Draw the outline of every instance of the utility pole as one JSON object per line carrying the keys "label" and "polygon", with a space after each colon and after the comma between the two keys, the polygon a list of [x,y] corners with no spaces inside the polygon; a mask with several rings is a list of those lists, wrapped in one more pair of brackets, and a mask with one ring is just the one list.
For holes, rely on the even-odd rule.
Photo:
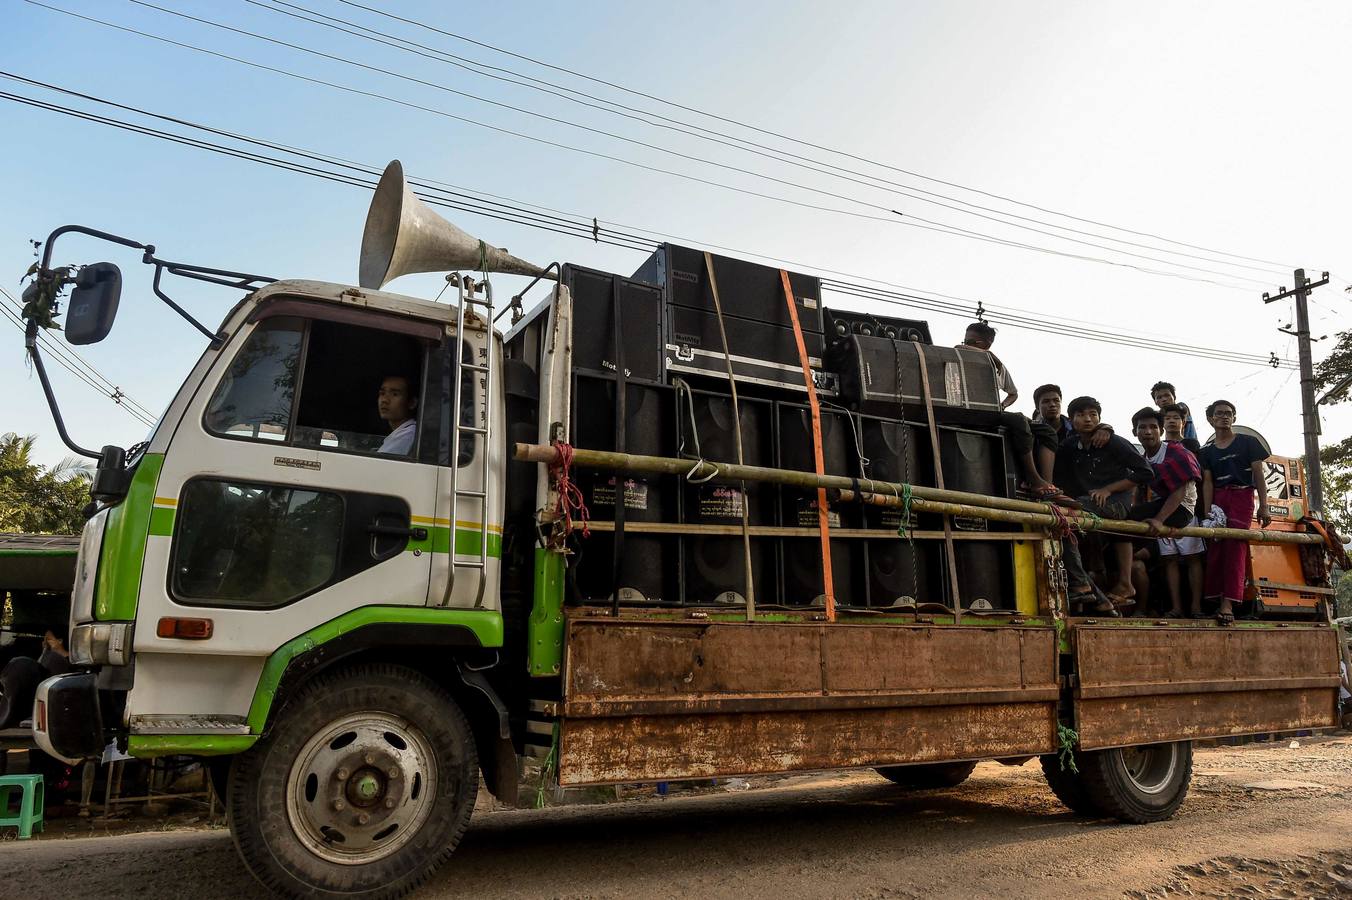
{"label": "utility pole", "polygon": [[1324,272],[1320,281],[1312,283],[1305,275],[1304,269],[1296,269],[1294,273],[1294,286],[1290,291],[1283,287],[1277,295],[1262,294],[1265,305],[1292,296],[1296,301],[1296,335],[1298,342],[1301,396],[1308,505],[1309,511],[1322,511],[1323,503],[1321,470],[1319,456],[1320,425],[1315,399],[1315,390],[1307,298],[1311,290],[1329,283],[1329,274]]}

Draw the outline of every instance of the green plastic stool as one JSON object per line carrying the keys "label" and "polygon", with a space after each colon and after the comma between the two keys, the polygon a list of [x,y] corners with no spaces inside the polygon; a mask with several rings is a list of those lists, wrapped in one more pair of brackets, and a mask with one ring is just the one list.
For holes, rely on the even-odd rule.
{"label": "green plastic stool", "polygon": [[[0,775],[0,827],[17,826],[19,839],[30,838],[34,830],[44,831],[44,784],[42,774]],[[11,808],[16,797],[18,801],[16,810]]]}

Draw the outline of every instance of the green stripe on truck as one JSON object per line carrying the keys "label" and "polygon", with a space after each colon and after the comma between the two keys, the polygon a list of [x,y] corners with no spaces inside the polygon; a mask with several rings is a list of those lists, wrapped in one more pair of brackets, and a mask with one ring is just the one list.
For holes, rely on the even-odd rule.
{"label": "green stripe on truck", "polygon": [[94,617],[101,621],[131,621],[136,617],[146,544],[150,528],[155,490],[164,460],[163,454],[146,454],[138,464],[125,499],[109,510],[96,579]]}
{"label": "green stripe on truck", "polygon": [[376,624],[451,625],[466,628],[474,634],[483,648],[500,648],[503,644],[503,621],[501,612],[494,610],[457,609],[393,606],[370,606],[354,610],[320,625],[284,644],[268,656],[248,713],[248,724],[253,735],[261,734],[285,670],[294,658],[341,635],[365,626]]}

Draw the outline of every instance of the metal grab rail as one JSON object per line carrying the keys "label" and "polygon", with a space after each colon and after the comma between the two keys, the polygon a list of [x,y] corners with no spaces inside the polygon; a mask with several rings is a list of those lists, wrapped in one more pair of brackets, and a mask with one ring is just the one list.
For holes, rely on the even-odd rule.
{"label": "metal grab rail", "polygon": [[[903,496],[909,491],[909,506],[918,511],[967,516],[1052,528],[1064,522],[1079,531],[1097,531],[1153,537],[1158,535],[1144,522],[1106,519],[1058,507],[1059,513],[1052,512],[1049,504],[920,486],[765,467],[712,463],[702,460],[693,463],[689,460],[573,448],[572,465],[590,468],[622,469],[660,474],[784,484],[806,488],[828,488],[873,497],[871,501],[901,506]],[[1239,540],[1256,543],[1325,544],[1325,538],[1318,534],[1190,526],[1169,530],[1168,535]],[[513,454],[517,460],[549,464],[558,460],[556,447],[517,443]]]}

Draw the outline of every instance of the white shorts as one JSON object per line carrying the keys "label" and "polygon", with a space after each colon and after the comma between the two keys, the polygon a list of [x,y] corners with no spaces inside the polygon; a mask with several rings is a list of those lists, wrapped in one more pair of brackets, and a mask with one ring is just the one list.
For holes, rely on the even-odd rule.
{"label": "white shorts", "polygon": [[[1187,536],[1175,538],[1158,538],[1159,552],[1162,557],[1177,556],[1191,556],[1205,552],[1205,540],[1198,537]],[[1198,525],[1198,520],[1194,516],[1187,525],[1194,526]]]}

